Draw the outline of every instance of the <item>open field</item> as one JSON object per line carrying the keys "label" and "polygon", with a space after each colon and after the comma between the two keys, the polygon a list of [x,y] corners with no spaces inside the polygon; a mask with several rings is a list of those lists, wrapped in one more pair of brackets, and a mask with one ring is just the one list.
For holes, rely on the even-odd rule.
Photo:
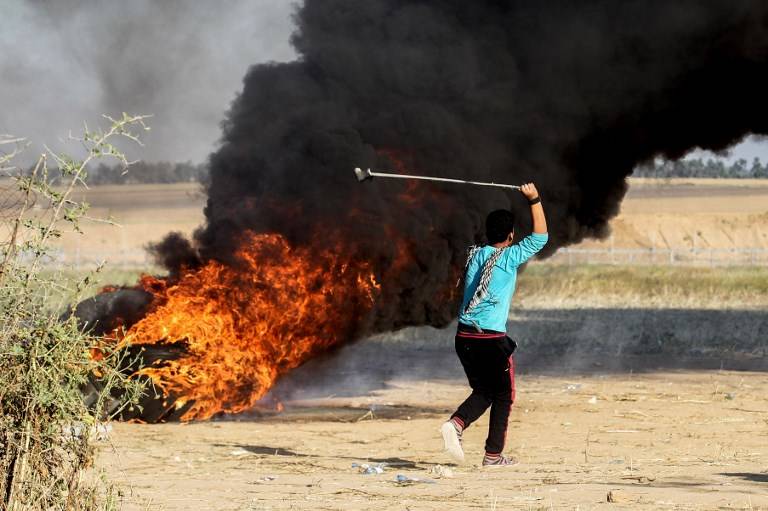
{"label": "open field", "polygon": [[630,179],[629,191],[621,207],[621,213],[612,221],[613,237],[603,241],[584,242],[583,247],[595,246],[625,248],[689,248],[693,249],[768,248],[768,180],[676,179],[672,180]]}
{"label": "open field", "polygon": [[[675,179],[671,180],[630,179],[630,186],[619,216],[612,221],[612,236],[604,240],[588,240],[574,248],[585,249],[700,250],[757,249],[763,251],[768,250],[768,180]],[[93,187],[82,195],[91,205],[91,216],[99,218],[113,218],[120,226],[92,223],[84,225],[85,235],[66,234],[60,244],[62,261],[78,266],[91,266],[104,259],[114,265],[142,267],[151,263],[143,249],[147,244],[158,240],[172,230],[190,235],[204,220],[202,210],[205,200],[199,184],[190,183],[165,185],[118,185]],[[653,260],[665,264],[664,256]]]}
{"label": "open field", "polygon": [[91,204],[90,216],[101,218],[113,218],[119,227],[102,224],[91,224],[86,228],[84,236],[69,236],[64,239],[62,247],[66,253],[86,259],[94,255],[103,254],[107,261],[141,263],[149,262],[143,250],[147,244],[158,241],[168,232],[177,231],[189,235],[204,221],[203,210],[205,198],[198,183],[164,185],[136,185],[95,187],[83,197]]}
{"label": "open field", "polygon": [[519,291],[514,298],[514,306],[518,308],[545,307],[573,308],[596,307],[628,308],[633,307],[653,308],[726,309],[768,309],[768,267],[727,267],[690,269],[682,266],[662,266],[602,265],[563,266],[533,263],[520,276]]}
{"label": "open field", "polygon": [[204,221],[203,210],[205,199],[199,183],[182,183],[162,185],[115,185],[95,186],[86,191],[80,191],[73,196],[77,200],[84,200],[90,204],[89,216],[98,219],[109,219],[116,224],[83,221],[82,226],[83,234],[66,233],[56,245],[60,252],[59,258],[64,264],[79,267],[93,267],[104,260],[115,266],[142,267],[149,266],[151,261],[145,250],[147,244],[158,241],[168,232],[177,231],[189,235]]}
{"label": "open field", "polygon": [[[487,416],[468,429],[465,436],[467,463],[455,465],[442,453],[437,428],[468,391],[463,383],[441,380],[389,381],[384,389],[370,393],[333,396],[286,403],[287,412],[205,423],[152,425],[115,424],[111,445],[103,449],[99,463],[123,486],[125,509],[290,510],[605,509],[768,509],[768,398],[765,393],[768,379],[764,373],[718,372],[664,372],[649,374],[522,376],[518,378],[518,396],[511,418],[508,449],[521,463],[510,469],[479,469]],[[352,463],[384,464],[384,474],[361,475]],[[427,481],[401,484],[394,482],[398,474]],[[618,503],[606,502],[611,491]]]}
{"label": "open field", "polygon": [[[453,465],[442,452],[436,429],[469,391],[452,347],[452,331],[421,328],[374,336],[307,363],[277,383],[262,407],[248,414],[195,424],[114,424],[110,442],[101,446],[97,465],[122,487],[125,510],[434,509],[768,509],[768,315],[768,268],[759,266],[705,268],[605,265],[567,267],[533,262],[521,276],[508,328],[519,342],[517,400],[512,412],[508,451],[522,462],[510,470],[482,470],[478,466],[487,416],[466,432],[467,464]],[[633,181],[610,240],[584,243],[584,247],[768,248],[768,183]],[[61,249],[86,261],[92,254],[116,263],[102,274],[100,284],[131,284],[141,271],[158,271],[144,256],[141,247],[173,229],[189,233],[202,221],[202,197],[191,184],[166,187],[106,187],[88,192],[94,216],[113,216],[123,227],[92,224],[81,238],[66,237]],[[352,463],[386,464],[383,474],[361,475]],[[397,474],[430,481],[396,484]],[[281,414],[273,409],[277,400],[286,407]],[[610,491],[619,502],[606,503]]]}
{"label": "open field", "polygon": [[[606,265],[564,266],[532,263],[519,276],[518,292],[514,298],[514,308],[559,307],[563,308],[606,307],[626,308],[633,307],[655,308],[750,309],[768,308],[768,267],[740,267],[700,268],[693,271],[686,267]],[[163,269],[154,266],[143,268],[107,268],[98,274],[88,289],[91,295],[105,285],[133,285],[142,273],[161,274]],[[63,278],[82,278],[84,271],[63,271]]]}

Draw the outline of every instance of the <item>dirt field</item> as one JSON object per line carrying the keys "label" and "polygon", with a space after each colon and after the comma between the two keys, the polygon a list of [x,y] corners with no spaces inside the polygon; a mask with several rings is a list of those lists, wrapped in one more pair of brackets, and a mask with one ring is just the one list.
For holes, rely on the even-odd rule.
{"label": "dirt field", "polygon": [[[629,192],[622,205],[621,214],[612,221],[613,236],[605,240],[585,242],[575,248],[684,249],[768,249],[768,180],[741,180],[681,179],[671,180],[631,179]],[[141,267],[150,264],[143,248],[172,230],[190,234],[204,219],[202,211],[205,199],[198,184],[103,186],[94,187],[83,195],[91,205],[90,215],[97,218],[113,218],[119,227],[98,223],[84,224],[85,235],[65,235],[60,245],[67,262],[81,266],[86,266],[105,259],[114,265],[125,267]]]}
{"label": "dirt field", "polygon": [[[768,509],[768,359],[766,355],[768,320],[763,309],[645,308],[608,307],[594,302],[589,308],[516,307],[508,329],[519,342],[517,396],[511,419],[507,451],[522,462],[516,467],[500,470],[478,468],[488,416],[466,431],[467,464],[455,465],[443,453],[436,429],[469,391],[452,347],[452,329],[408,329],[360,341],[293,371],[263,400],[265,407],[246,414],[203,423],[148,425],[115,423],[111,443],[103,445],[98,462],[123,489],[125,509],[315,510],[572,509]],[[382,474],[362,475],[354,464],[383,465]],[[398,484],[396,476],[430,480]],[[282,413],[274,411],[276,401],[286,406]],[[618,502],[606,502],[609,491]]]}
{"label": "dirt field", "polygon": [[617,248],[696,248],[701,249],[768,248],[768,180],[671,179],[667,180],[641,179],[631,179],[629,191],[622,205],[620,214],[612,221],[613,235],[611,240],[584,242],[584,247],[613,245]]}
{"label": "dirt field", "polygon": [[[84,221],[81,226],[84,234],[66,233],[57,244],[65,263],[79,267],[93,266],[105,260],[114,266],[129,267],[147,267],[151,262],[144,249],[148,243],[159,241],[167,232],[180,231],[188,235],[204,221],[203,210],[205,198],[198,183],[159,185],[115,185],[95,186],[74,196],[78,200],[84,200],[90,204],[88,215],[93,218],[112,220],[116,225],[106,223]],[[6,181],[2,186],[10,186]]]}
{"label": "dirt field", "polygon": [[[115,424],[109,449],[106,445],[99,462],[123,488],[125,509],[307,510],[586,509],[768,509],[768,395],[768,376],[762,373],[712,371],[556,377],[524,375],[518,378],[518,396],[511,418],[508,449],[521,463],[509,469],[481,469],[479,463],[488,420],[485,416],[465,434],[466,464],[454,465],[442,452],[436,428],[468,391],[463,383],[440,381],[390,381],[385,389],[368,394],[287,402],[284,414],[203,423],[153,425]],[[383,474],[363,475],[354,464],[383,465]],[[397,484],[398,474],[422,481]],[[617,502],[606,502],[609,492]]]}

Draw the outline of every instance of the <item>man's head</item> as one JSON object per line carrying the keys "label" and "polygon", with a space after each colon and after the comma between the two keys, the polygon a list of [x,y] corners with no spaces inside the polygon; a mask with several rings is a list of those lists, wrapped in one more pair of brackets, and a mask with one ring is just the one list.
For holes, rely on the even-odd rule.
{"label": "man's head", "polygon": [[489,213],[486,219],[486,236],[489,244],[496,244],[511,240],[514,229],[514,214],[508,210],[499,209]]}

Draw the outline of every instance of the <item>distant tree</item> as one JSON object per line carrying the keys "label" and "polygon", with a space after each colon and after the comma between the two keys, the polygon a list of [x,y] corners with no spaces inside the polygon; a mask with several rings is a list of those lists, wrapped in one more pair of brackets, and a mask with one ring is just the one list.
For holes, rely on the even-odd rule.
{"label": "distant tree", "polygon": [[674,161],[658,159],[650,163],[638,166],[632,174],[637,177],[670,178],[768,178],[768,161],[764,166],[760,159],[755,157],[750,165],[745,159],[739,159],[728,165],[722,160],[710,158],[705,161],[700,158],[694,158]]}
{"label": "distant tree", "polygon": [[763,178],[768,177],[768,164],[765,166],[762,165],[759,158],[755,157],[753,160],[750,170],[751,177],[756,178]]}

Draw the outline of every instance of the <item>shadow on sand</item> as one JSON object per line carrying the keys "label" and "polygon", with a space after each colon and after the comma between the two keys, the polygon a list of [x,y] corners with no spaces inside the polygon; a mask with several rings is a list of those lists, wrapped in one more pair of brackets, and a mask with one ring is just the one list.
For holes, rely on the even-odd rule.
{"label": "shadow on sand", "polygon": [[[360,457],[357,458],[348,456],[338,455],[334,459],[348,460],[351,462],[358,463],[363,462],[371,464],[384,464],[390,467],[413,470],[419,470],[428,469],[437,464],[425,462],[417,462],[410,460],[397,457],[380,458]],[[297,452],[292,450],[267,446],[243,444],[238,444],[215,444],[215,447],[221,447],[241,449],[250,453],[262,456],[281,456],[303,458],[322,458],[322,456]],[[442,465],[455,466],[455,464],[450,463]]]}
{"label": "shadow on sand", "polygon": [[763,483],[768,483],[768,473],[721,473],[720,475],[739,478],[749,481]]}

